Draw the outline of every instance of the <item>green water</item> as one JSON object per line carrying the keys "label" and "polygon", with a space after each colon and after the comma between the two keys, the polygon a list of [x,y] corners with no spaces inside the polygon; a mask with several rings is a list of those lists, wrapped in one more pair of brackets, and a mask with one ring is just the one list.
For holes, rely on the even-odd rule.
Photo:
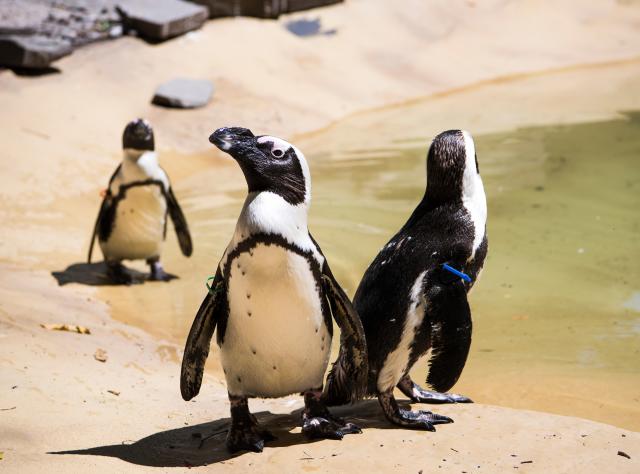
{"label": "green water", "polygon": [[[479,401],[579,415],[639,429],[640,392],[640,116],[631,114],[627,119],[612,122],[522,129],[504,133],[476,137],[479,164],[488,199],[489,252],[482,277],[470,298],[475,324],[471,354],[457,390],[465,391]],[[314,161],[314,203],[310,226],[351,295],[370,260],[404,222],[424,192],[426,143],[398,136],[398,149],[366,150],[342,158],[336,152],[331,159]],[[419,362],[411,373],[417,381],[423,381],[426,367]],[[417,148],[405,149],[414,142]]]}
{"label": "green water", "polygon": [[[475,348],[499,351],[514,359],[530,360],[532,353],[553,363],[640,370],[640,309],[633,299],[640,291],[640,123],[637,118],[625,121],[518,130],[508,133],[476,137],[476,145],[489,208],[488,231],[490,248],[481,282],[472,297],[474,313],[484,333],[477,334]],[[375,150],[360,157],[314,163],[314,199],[311,226],[349,291],[354,291],[362,273],[376,252],[404,222],[424,192],[425,174],[425,145],[408,151]],[[526,326],[513,321],[527,321]]]}
{"label": "green water", "polygon": [[[609,122],[521,129],[504,133],[475,137],[480,169],[488,199],[489,252],[483,275],[470,298],[474,320],[473,342],[469,359],[456,390],[482,402],[537,409],[586,417],[640,430],[640,143],[640,115],[629,114],[628,118]],[[363,273],[374,256],[405,221],[424,193],[426,140],[400,136],[389,149],[362,149],[345,154],[333,149],[320,155],[303,148],[311,165],[314,192],[309,224],[340,282],[352,296]],[[172,244],[165,260],[166,267],[182,277],[171,284],[171,291],[158,292],[156,284],[142,285],[119,297],[124,309],[119,311],[114,297],[114,314],[183,342],[204,292],[204,281],[213,271],[231,235],[246,193],[242,176],[234,162],[221,161],[183,183],[178,190],[194,234],[195,254],[190,260],[179,257]],[[411,373],[418,382],[424,380],[425,366],[419,363]],[[150,310],[134,317],[126,305]]]}

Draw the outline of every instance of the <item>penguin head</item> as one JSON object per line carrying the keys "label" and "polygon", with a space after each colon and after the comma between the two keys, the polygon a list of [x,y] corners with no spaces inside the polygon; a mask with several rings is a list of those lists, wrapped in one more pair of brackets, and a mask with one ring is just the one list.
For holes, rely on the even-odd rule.
{"label": "penguin head", "polygon": [[308,204],[310,200],[310,175],[308,166],[305,158],[301,151],[286,141],[276,137],[268,136],[255,136],[249,129],[238,127],[224,127],[215,131],[209,138],[210,142],[233,157],[239,164],[247,182],[249,192],[271,192],[280,196],[292,205]]}
{"label": "penguin head", "polygon": [[123,149],[126,149],[138,151],[153,151],[155,147],[153,130],[150,124],[145,119],[138,118],[128,123],[124,130],[122,139]]}
{"label": "penguin head", "polygon": [[428,152],[427,161],[427,195],[429,199],[441,202],[453,200],[459,200],[466,196],[472,196],[479,180],[479,170],[473,137],[465,130],[450,130],[441,133],[434,138]]}

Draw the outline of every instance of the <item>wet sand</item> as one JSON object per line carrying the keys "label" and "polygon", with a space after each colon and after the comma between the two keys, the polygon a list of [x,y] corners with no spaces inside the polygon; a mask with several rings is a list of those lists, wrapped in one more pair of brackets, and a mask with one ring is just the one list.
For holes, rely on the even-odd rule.
{"label": "wet sand", "polygon": [[[244,185],[236,165],[209,148],[205,138],[215,127],[232,123],[283,136],[299,144],[313,163],[335,158],[336,140],[345,140],[344,151],[373,146],[394,138],[394,127],[416,128],[409,136],[421,139],[452,125],[483,133],[521,126],[610,119],[625,107],[638,110],[640,63],[629,60],[640,55],[635,24],[640,13],[634,6],[590,7],[575,13],[581,2],[561,2],[553,5],[554,25],[541,42],[531,15],[543,15],[548,7],[497,2],[475,7],[463,2],[450,8],[414,6],[420,15],[393,11],[384,3],[352,2],[318,11],[324,26],[338,28],[338,35],[303,38],[292,37],[279,23],[242,19],[211,22],[199,33],[151,47],[132,38],[87,48],[60,62],[61,73],[35,79],[0,72],[0,141],[4,147],[0,164],[0,215],[4,224],[0,231],[0,359],[2,390],[0,418],[0,466],[9,472],[104,472],[143,471],[146,465],[172,467],[217,462],[217,468],[231,471],[344,470],[357,464],[370,471],[437,469],[453,472],[483,469],[538,472],[636,472],[640,453],[640,434],[581,419],[483,405],[436,407],[457,421],[433,434],[390,429],[373,402],[349,411],[368,430],[339,442],[302,443],[296,425],[300,398],[253,402],[253,411],[286,414],[282,416],[257,415],[277,432],[281,440],[261,454],[226,458],[219,436],[198,450],[191,433],[211,434],[222,429],[229,412],[214,350],[201,396],[192,404],[181,401],[178,388],[179,361],[183,337],[204,294],[203,281],[213,270],[235,222]],[[164,257],[166,268],[182,278],[168,284],[152,283],[125,289],[100,285],[99,266],[82,266],[101,190],[119,159],[118,146],[123,123],[137,115],[147,116],[156,126],[162,164],[168,171],[191,224],[196,245],[192,259],[182,259],[170,230]],[[209,107],[196,111],[169,111],[148,105],[155,84],[177,74],[214,79],[218,95]],[[395,109],[355,115],[321,132],[302,135],[356,111],[431,95],[433,117],[421,124],[406,123]],[[347,263],[333,258],[340,243],[326,234],[322,244],[340,280],[351,294],[357,282]],[[92,335],[47,331],[40,323],[79,324],[91,328]],[[331,220],[318,199],[312,213],[312,224]],[[50,272],[59,272],[75,262],[78,266],[58,277],[73,282],[60,287]],[[384,44],[371,44],[371,31],[388,36]],[[413,61],[400,60],[396,51],[417,51]],[[98,449],[74,455],[46,454],[55,451]],[[108,360],[102,363],[93,358],[97,349],[107,350]],[[418,16],[435,19],[427,26],[413,21]],[[456,50],[465,63],[447,60]],[[579,65],[601,62],[613,63],[589,68]],[[358,14],[357,25],[345,19]],[[522,74],[548,70],[530,77]]]}

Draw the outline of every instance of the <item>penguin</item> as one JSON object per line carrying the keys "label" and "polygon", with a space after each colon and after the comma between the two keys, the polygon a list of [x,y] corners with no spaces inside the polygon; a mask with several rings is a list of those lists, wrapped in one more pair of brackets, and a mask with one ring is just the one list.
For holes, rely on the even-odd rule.
{"label": "penguin", "polygon": [[[425,411],[414,412],[399,408],[393,394],[396,387],[413,402],[428,403],[472,402],[465,396],[444,393],[456,383],[465,364],[471,342],[472,322],[467,295],[479,277],[488,249],[486,230],[487,206],[483,184],[479,171],[474,142],[468,131],[450,130],[436,136],[429,149],[427,159],[427,184],[424,196],[402,228],[382,249],[367,269],[356,291],[353,302],[363,324],[368,346],[369,374],[367,392],[368,396],[377,396],[386,418],[392,423],[408,428],[435,431],[434,425],[453,422],[450,418]],[[429,368],[425,383],[433,390],[425,390],[411,380],[409,372],[418,359],[427,356]],[[345,401],[338,399],[333,404]]]}
{"label": "penguin", "polygon": [[146,120],[137,119],[128,123],[124,130],[122,139],[123,159],[111,177],[100,208],[94,227],[88,254],[88,263],[91,263],[93,247],[97,236],[107,267],[107,273],[112,281],[122,284],[132,284],[132,278],[121,262],[127,260],[145,259],[150,267],[150,280],[167,281],[172,278],[164,270],[160,262],[160,255],[163,243],[166,237],[167,214],[172,218],[182,253],[188,257],[192,254],[193,246],[187,222],[171,187],[167,174],[159,165],[155,149],[153,128]]}
{"label": "penguin", "polygon": [[341,330],[339,355],[327,378],[331,386],[342,391],[349,381],[350,398],[357,401],[365,391],[368,371],[364,330],[351,302],[333,276],[326,258],[308,230],[307,218],[311,197],[311,184],[309,168],[303,153],[293,145],[277,137],[255,135],[246,128],[231,127],[215,130],[209,141],[236,160],[245,176],[248,193],[231,239],[218,265],[214,280],[196,315],[186,342],[181,369],[181,394],[188,401],[198,394],[213,332],[217,329],[217,338],[230,401],[231,423],[226,440],[227,449],[232,453],[242,450],[262,452],[265,442],[275,438],[266,430],[262,429],[248,407],[248,398],[275,398],[297,393],[303,394],[302,433],[308,438],[342,439],[345,434],[361,432],[358,426],[331,415],[324,400],[330,395],[323,387],[323,378],[329,361],[332,338],[332,316]]}

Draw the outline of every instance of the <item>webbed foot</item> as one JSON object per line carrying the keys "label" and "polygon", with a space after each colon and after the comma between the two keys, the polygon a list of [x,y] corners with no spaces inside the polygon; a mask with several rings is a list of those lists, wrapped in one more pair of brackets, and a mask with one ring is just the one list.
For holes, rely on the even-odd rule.
{"label": "webbed foot", "polygon": [[269,431],[261,429],[256,419],[248,410],[248,402],[246,397],[238,397],[229,395],[231,406],[231,425],[228,432],[226,441],[227,449],[232,453],[245,450],[255,452],[262,452],[264,448],[265,442],[272,441],[276,439]]}
{"label": "webbed foot", "polygon": [[146,260],[150,267],[150,271],[149,280],[152,281],[163,281],[167,282],[174,278],[173,276],[165,272],[163,267],[158,258],[154,258]]}
{"label": "webbed foot", "polygon": [[303,423],[302,428],[302,433],[309,439],[330,439],[341,440],[347,434],[357,434],[361,433],[361,429],[356,425],[340,418],[332,415],[321,400],[322,389],[309,391],[304,393],[305,408],[302,414]]}
{"label": "webbed foot", "polygon": [[465,396],[452,393],[442,393],[423,389],[412,380],[409,375],[405,375],[400,381],[397,386],[399,390],[413,402],[418,403],[440,404],[449,403],[473,403],[473,400]]}
{"label": "webbed foot", "polygon": [[429,411],[413,411],[400,409],[391,391],[378,395],[379,402],[387,419],[391,422],[397,425],[413,429],[419,429],[429,431],[435,431],[435,425],[449,423],[453,423],[452,419],[446,416],[433,413]]}

